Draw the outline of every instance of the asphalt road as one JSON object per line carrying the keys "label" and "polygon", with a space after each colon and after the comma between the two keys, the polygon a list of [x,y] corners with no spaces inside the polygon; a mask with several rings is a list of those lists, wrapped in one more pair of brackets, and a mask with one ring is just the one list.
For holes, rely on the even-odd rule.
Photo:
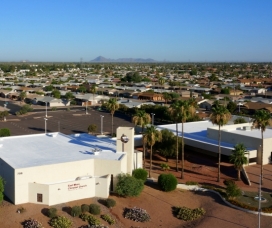
{"label": "asphalt road", "polygon": [[[90,124],[95,124],[97,128],[98,135],[101,131],[101,115],[104,115],[103,122],[103,134],[111,134],[111,117],[110,113],[93,110],[89,110],[87,115],[85,112],[84,108],[81,108],[77,110],[67,111],[59,111],[48,111],[47,118],[47,132],[57,132],[59,131],[65,134],[87,133],[87,129]],[[26,115],[22,116],[9,115],[6,122],[0,121],[0,128],[6,128],[10,129],[12,136],[21,135],[43,133],[45,132],[45,112],[34,112]],[[114,132],[116,132],[116,128],[120,126],[135,126],[131,122],[131,118],[124,115],[116,112],[114,116]]]}

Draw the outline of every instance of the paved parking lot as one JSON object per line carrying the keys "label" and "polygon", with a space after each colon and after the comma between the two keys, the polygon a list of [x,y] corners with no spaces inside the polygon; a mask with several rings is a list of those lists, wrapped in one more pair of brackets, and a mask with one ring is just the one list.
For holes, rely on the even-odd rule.
{"label": "paved parking lot", "polygon": [[[101,115],[104,115],[103,122],[103,130],[104,134],[111,134],[111,115],[107,112],[102,112],[94,110],[89,110],[87,115],[83,107],[78,110],[68,111],[48,111],[47,118],[47,132],[55,132],[59,131],[65,134],[86,133],[87,129],[90,124],[95,124],[97,127],[97,133],[101,133]],[[12,136],[21,135],[43,133],[45,132],[45,112],[34,112],[23,116],[8,115],[7,122],[0,121],[0,128],[6,128],[10,129]],[[124,115],[116,112],[114,116],[114,132],[116,132],[116,128],[120,126],[135,126],[130,122],[131,118]]]}

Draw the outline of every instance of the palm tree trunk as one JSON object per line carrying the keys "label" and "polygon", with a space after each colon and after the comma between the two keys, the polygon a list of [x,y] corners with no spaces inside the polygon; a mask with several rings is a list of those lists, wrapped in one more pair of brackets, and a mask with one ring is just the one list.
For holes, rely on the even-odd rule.
{"label": "palm tree trunk", "polygon": [[178,168],[178,124],[176,121],[176,171],[178,172],[179,171]]}
{"label": "palm tree trunk", "polygon": [[143,169],[145,169],[145,155],[146,157],[145,153],[145,149],[146,151],[145,147],[145,143],[143,141]]}
{"label": "palm tree trunk", "polygon": [[236,170],[238,171],[238,181],[242,180],[241,179],[240,173],[241,173],[240,169]]}
{"label": "palm tree trunk", "polygon": [[112,116],[112,131],[111,135],[113,136],[113,113]]}
{"label": "palm tree trunk", "polygon": [[261,186],[263,183],[263,130],[261,131],[262,137],[262,145],[261,148],[262,146],[261,151]]}
{"label": "palm tree trunk", "polygon": [[220,182],[220,170],[221,156],[221,135],[220,124],[219,126],[219,131],[218,135],[219,133],[218,144],[218,177],[217,182]]}
{"label": "palm tree trunk", "polygon": [[184,124],[182,120],[182,166],[181,179],[184,179]]}
{"label": "palm tree trunk", "polygon": [[149,174],[149,179],[151,177],[152,163],[152,146],[151,144],[150,157],[150,161]]}

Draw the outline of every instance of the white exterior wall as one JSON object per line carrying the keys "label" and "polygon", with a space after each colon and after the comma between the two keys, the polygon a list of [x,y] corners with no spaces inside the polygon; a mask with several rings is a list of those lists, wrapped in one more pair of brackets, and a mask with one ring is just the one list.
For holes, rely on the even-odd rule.
{"label": "white exterior wall", "polygon": [[80,176],[94,175],[94,159],[89,159],[91,160],[78,161],[56,164],[43,166],[39,166],[22,169],[15,169],[15,185],[14,190],[15,188],[14,204],[20,204],[29,202],[28,196],[29,188],[29,183],[48,184],[58,183],[62,181],[75,179]]}

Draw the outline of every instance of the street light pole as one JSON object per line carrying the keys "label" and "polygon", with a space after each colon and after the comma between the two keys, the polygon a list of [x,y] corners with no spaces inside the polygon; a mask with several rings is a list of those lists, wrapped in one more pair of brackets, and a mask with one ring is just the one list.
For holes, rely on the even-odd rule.
{"label": "street light pole", "polygon": [[261,186],[262,178],[260,174],[259,187],[259,194],[258,201],[259,199],[258,208],[258,228],[260,228],[261,218]]}
{"label": "street light pole", "polygon": [[46,104],[46,113],[45,117],[47,117],[47,102],[45,102]]}
{"label": "street light pole", "polygon": [[47,120],[49,119],[45,118],[44,117],[45,123],[45,135],[47,132]]}
{"label": "street light pole", "polygon": [[101,119],[101,135],[103,135],[103,117],[105,116],[100,115]]}
{"label": "street light pole", "polygon": [[86,114],[88,114],[87,105],[88,100],[87,99],[85,103],[86,105]]}
{"label": "street light pole", "polygon": [[154,127],[154,115],[156,114],[152,113],[151,112],[152,118],[152,124]]}
{"label": "street light pole", "polygon": [[58,121],[58,132],[60,132],[60,121]]}

